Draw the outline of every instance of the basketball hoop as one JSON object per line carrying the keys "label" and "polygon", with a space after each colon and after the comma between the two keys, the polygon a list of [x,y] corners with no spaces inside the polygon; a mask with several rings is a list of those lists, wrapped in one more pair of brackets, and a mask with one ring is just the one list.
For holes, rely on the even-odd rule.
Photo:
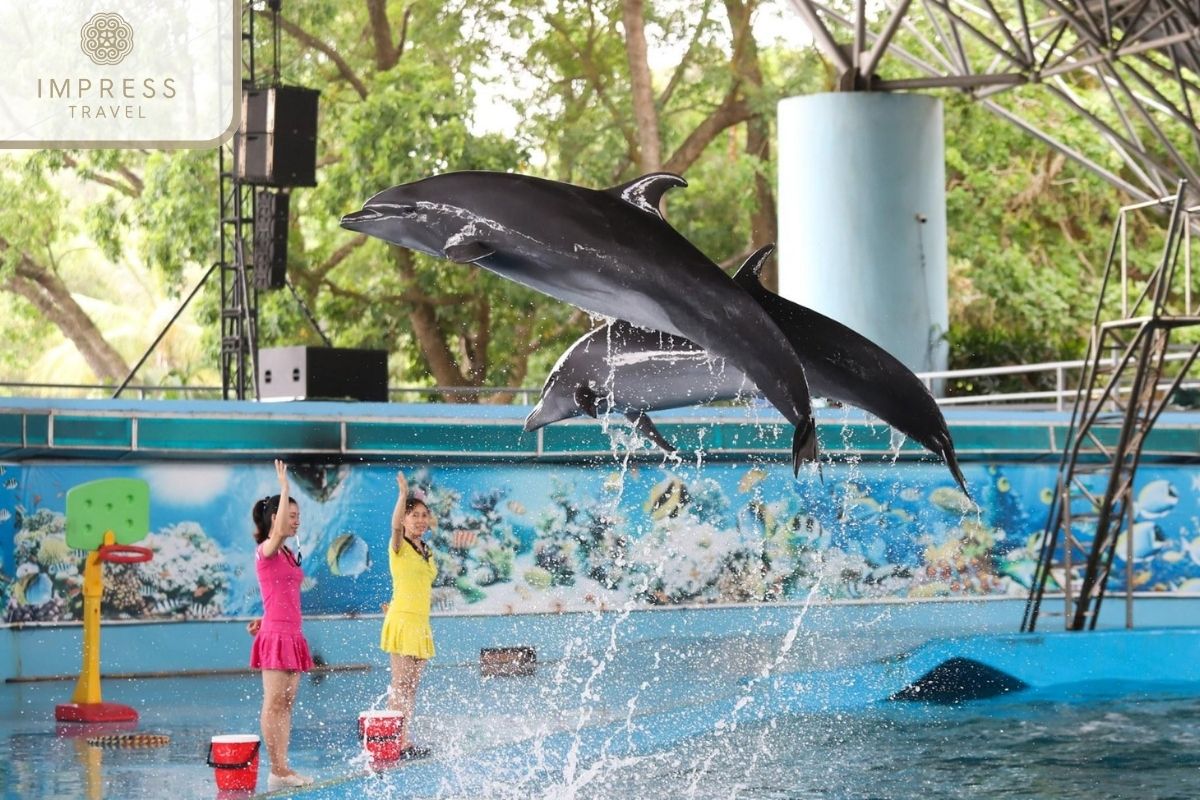
{"label": "basketball hoop", "polygon": [[116,563],[139,563],[151,560],[154,552],[149,548],[133,545],[112,544],[101,546],[98,550],[98,556],[101,561]]}

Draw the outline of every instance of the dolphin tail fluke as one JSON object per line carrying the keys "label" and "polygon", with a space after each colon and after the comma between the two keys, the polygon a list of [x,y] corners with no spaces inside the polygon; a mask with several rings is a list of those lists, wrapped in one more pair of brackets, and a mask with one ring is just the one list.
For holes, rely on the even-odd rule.
{"label": "dolphin tail fluke", "polygon": [[663,437],[649,417],[644,412],[631,410],[624,413],[626,418],[630,421],[638,432],[650,440],[667,453],[674,453],[677,449]]}
{"label": "dolphin tail fluke", "polygon": [[970,499],[971,495],[960,467],[952,444],[947,437],[947,444],[943,449],[941,454],[947,466],[950,470],[953,476],[965,495]]}
{"label": "dolphin tail fluke", "polygon": [[934,437],[934,445],[928,449],[941,456],[959,486],[967,497],[971,497],[969,490],[957,459],[953,442],[948,430],[944,429]]}
{"label": "dolphin tail fluke", "polygon": [[806,461],[816,461],[818,456],[818,449],[816,435],[815,424],[811,417],[805,420],[803,424],[796,427],[792,444],[792,463],[794,475],[798,475],[801,464]]}

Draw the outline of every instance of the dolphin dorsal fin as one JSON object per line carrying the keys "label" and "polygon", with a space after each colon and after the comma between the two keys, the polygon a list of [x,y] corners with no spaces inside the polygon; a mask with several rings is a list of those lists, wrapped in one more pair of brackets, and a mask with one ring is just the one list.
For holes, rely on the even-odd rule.
{"label": "dolphin dorsal fin", "polygon": [[680,176],[672,173],[659,172],[647,174],[625,184],[609,188],[605,191],[634,206],[661,219],[663,218],[659,208],[661,198],[670,188],[687,186],[686,180]]}
{"label": "dolphin dorsal fin", "polygon": [[744,288],[748,288],[759,285],[761,271],[766,261],[775,249],[775,244],[771,243],[761,247],[749,256],[734,275],[734,280]]}

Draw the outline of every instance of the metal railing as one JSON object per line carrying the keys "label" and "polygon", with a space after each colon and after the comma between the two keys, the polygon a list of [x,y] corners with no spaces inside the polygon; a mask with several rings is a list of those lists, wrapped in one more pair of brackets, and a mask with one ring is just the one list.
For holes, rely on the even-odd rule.
{"label": "metal railing", "polygon": [[[937,398],[941,406],[964,405],[985,405],[1027,403],[1052,404],[1056,410],[1062,411],[1075,400],[1080,372],[1088,362],[1081,360],[1072,360],[974,369],[922,372],[917,374],[931,390],[938,382],[950,380],[967,380],[1000,376],[1026,375],[1034,377],[1052,373],[1054,389],[1030,391],[969,394]],[[1186,360],[1187,353],[1173,353],[1164,358],[1169,362]],[[1195,390],[1200,387],[1200,382],[1182,383],[1180,388]],[[1171,381],[1165,381],[1157,387],[1164,391],[1171,386]],[[1114,354],[1110,364],[1115,367],[1119,359]],[[1077,374],[1069,375],[1073,371]]]}
{"label": "metal railing", "polygon": [[[999,377],[1028,376],[1030,383],[1048,383],[1045,376],[1052,376],[1053,389],[1025,391],[993,392],[986,391],[938,398],[939,404],[945,406],[1032,404],[1064,410],[1073,402],[1077,391],[1078,374],[1087,364],[1082,359],[972,369],[935,371],[915,373],[930,389],[951,381],[962,382]],[[389,401],[397,402],[488,402],[488,398],[510,395],[513,403],[528,404],[536,401],[541,391],[540,387],[480,387],[401,386],[388,388]],[[115,386],[100,384],[34,382],[11,382],[0,382],[0,397],[19,397],[97,399],[110,399]],[[189,385],[128,385],[122,396],[140,399],[182,399],[193,400],[222,399],[221,386]],[[1200,391],[1200,382],[1184,383],[1181,388]],[[1186,356],[1182,353],[1166,356],[1168,361],[1182,361]],[[1165,390],[1170,384],[1166,382],[1160,387]]]}
{"label": "metal railing", "polygon": [[[540,388],[528,387],[453,387],[431,386],[403,386],[388,388],[389,402],[475,402],[477,398],[510,394],[514,395],[514,402],[533,402],[540,393]],[[116,385],[106,384],[0,381],[0,397],[58,398],[79,399],[111,399]],[[222,400],[222,387],[217,385],[145,385],[131,384],[124,387],[122,397],[126,399],[161,399]]]}

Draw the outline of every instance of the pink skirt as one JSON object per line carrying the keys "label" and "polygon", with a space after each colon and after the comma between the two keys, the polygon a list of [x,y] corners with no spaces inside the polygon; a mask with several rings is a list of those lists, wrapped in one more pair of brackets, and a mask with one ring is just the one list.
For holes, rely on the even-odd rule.
{"label": "pink skirt", "polygon": [[252,648],[250,665],[252,669],[294,671],[309,671],[313,666],[313,662],[307,642],[301,633],[292,634],[264,631],[260,631],[255,637]]}

